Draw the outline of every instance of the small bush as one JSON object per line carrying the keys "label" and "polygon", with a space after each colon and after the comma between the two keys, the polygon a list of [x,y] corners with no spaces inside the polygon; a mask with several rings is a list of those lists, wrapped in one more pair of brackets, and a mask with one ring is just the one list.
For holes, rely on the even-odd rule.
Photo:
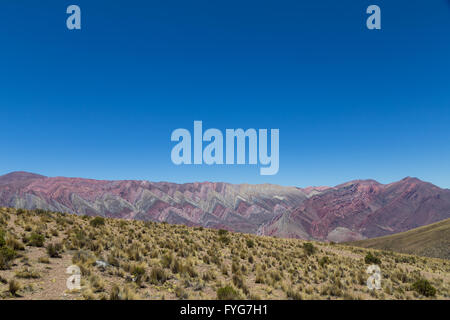
{"label": "small bush", "polygon": [[289,288],[286,293],[287,297],[293,300],[301,300],[303,299],[301,293],[293,288]]}
{"label": "small bush", "polygon": [[111,290],[109,299],[112,300],[121,300],[120,291],[120,290],[119,286],[115,285],[114,284]]}
{"label": "small bush", "polygon": [[198,277],[198,274],[193,265],[188,263],[184,266],[183,271],[189,275],[190,277],[194,278]]}
{"label": "small bush", "polygon": [[254,241],[251,239],[247,239],[246,243],[248,248],[253,248],[255,245]]}
{"label": "small bush", "polygon": [[12,249],[7,247],[0,247],[0,270],[4,270],[9,269],[9,262],[13,260],[16,256],[16,252]]}
{"label": "small bush", "polygon": [[398,263],[404,263],[415,264],[416,262],[416,261],[415,257],[411,256],[401,256],[399,257],[395,257],[395,262]]}
{"label": "small bush", "polygon": [[38,247],[43,247],[44,245],[45,238],[44,235],[33,232],[27,240],[27,244],[31,246]]}
{"label": "small bush", "polygon": [[256,275],[255,282],[256,283],[264,284],[266,282],[266,278],[265,274],[261,269],[257,269],[256,271]]}
{"label": "small bush", "polygon": [[223,229],[219,229],[218,232],[219,236],[224,236],[228,234],[228,230]]}
{"label": "small bush", "polygon": [[436,294],[436,290],[431,284],[428,280],[422,278],[422,279],[417,280],[412,286],[412,289],[419,293],[420,294],[427,297],[435,296]]}
{"label": "small bush", "polygon": [[338,284],[335,284],[331,285],[331,284],[326,286],[321,289],[320,294],[323,296],[334,296],[339,297],[343,296],[344,293],[343,292]]}
{"label": "small bush", "polygon": [[410,282],[411,279],[410,278],[406,272],[403,272],[399,270],[393,273],[391,278],[392,278],[393,281],[398,281],[404,283]]}
{"label": "small bush", "polygon": [[5,236],[5,231],[1,229],[0,230],[0,247],[4,247],[6,245]]}
{"label": "small bush", "polygon": [[103,292],[105,288],[105,286],[103,280],[99,277],[95,275],[91,275],[89,278],[89,280],[92,290],[94,293]]}
{"label": "small bush", "polygon": [[131,274],[134,276],[135,282],[139,284],[143,279],[145,276],[146,272],[144,267],[139,265],[134,265],[131,270]]}
{"label": "small bush", "polygon": [[23,243],[16,239],[12,237],[8,237],[6,240],[6,246],[7,246],[14,250],[25,250]]}
{"label": "small bush", "polygon": [[222,287],[217,290],[217,299],[220,300],[238,300],[240,297],[238,292],[231,286],[224,286],[226,287]]}
{"label": "small bush", "polygon": [[105,219],[102,217],[96,217],[90,221],[90,225],[94,227],[97,227],[105,225]]}
{"label": "small bush", "polygon": [[39,263],[48,264],[51,262],[49,261],[48,257],[40,257],[38,260]]}
{"label": "small bush", "polygon": [[234,274],[232,278],[233,283],[236,287],[241,288],[241,289],[245,287],[244,279],[243,279],[242,275],[238,274]]}
{"label": "small bush", "polygon": [[60,258],[61,256],[62,248],[62,244],[60,243],[56,243],[54,244],[52,243],[47,246],[47,253],[50,257],[55,258]]}
{"label": "small bush", "polygon": [[269,274],[273,281],[276,282],[280,281],[282,279],[282,275],[279,270],[271,270]]}
{"label": "small bush", "polygon": [[177,286],[175,289],[175,293],[178,298],[181,299],[188,299],[189,295],[188,294],[181,286]]}
{"label": "small bush", "polygon": [[381,264],[381,260],[370,252],[365,256],[365,263],[368,264],[377,264],[377,265]]}
{"label": "small bush", "polygon": [[108,255],[107,259],[107,263],[115,267],[119,267],[120,266],[120,262],[117,257],[113,256],[115,255],[109,254],[111,255]]}
{"label": "small bush", "polygon": [[215,280],[217,277],[213,270],[209,270],[203,274],[202,279],[206,282],[210,282],[208,281]]}
{"label": "small bush", "polygon": [[72,258],[73,265],[74,264],[83,264],[89,262],[95,262],[95,258],[91,253],[87,251],[80,250],[76,252],[75,252]]}
{"label": "small bush", "polygon": [[322,257],[319,261],[319,265],[323,268],[325,265],[330,263],[331,261],[328,256],[326,256]]}
{"label": "small bush", "polygon": [[161,259],[161,263],[164,268],[170,268],[174,260],[174,258],[173,254],[165,254]]}
{"label": "small bush", "polygon": [[150,282],[153,284],[161,284],[165,283],[167,279],[167,275],[165,271],[165,270],[160,267],[156,267],[152,269],[150,273]]}
{"label": "small bush", "polygon": [[184,271],[184,267],[181,261],[178,258],[174,260],[171,266],[171,271],[175,274],[182,273]]}
{"label": "small bush", "polygon": [[120,286],[114,285],[111,290],[109,299],[112,300],[137,300],[141,298],[137,295],[134,287],[128,286],[127,286],[123,288],[118,287]]}
{"label": "small bush", "polygon": [[226,245],[230,244],[231,241],[229,237],[223,235],[219,237],[219,241]]}
{"label": "small bush", "polygon": [[303,246],[303,248],[306,254],[309,255],[313,255],[316,251],[316,249],[312,243],[304,243]]}
{"label": "small bush", "polygon": [[17,278],[28,279],[35,279],[40,278],[40,277],[39,273],[33,270],[28,268],[25,268],[20,271],[16,272],[16,276]]}
{"label": "small bush", "polygon": [[14,296],[16,296],[18,291],[21,289],[21,286],[19,282],[15,280],[10,280],[9,285],[9,292]]}

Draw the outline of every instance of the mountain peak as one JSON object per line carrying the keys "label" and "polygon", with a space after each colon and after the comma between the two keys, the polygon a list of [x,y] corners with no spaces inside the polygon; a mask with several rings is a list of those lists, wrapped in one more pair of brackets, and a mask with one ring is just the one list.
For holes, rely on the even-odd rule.
{"label": "mountain peak", "polygon": [[415,177],[412,177],[408,176],[404,178],[400,181],[409,182],[415,182],[413,183],[423,182],[423,181]]}
{"label": "mountain peak", "polygon": [[6,184],[16,182],[25,181],[33,179],[37,179],[46,178],[46,176],[41,175],[33,173],[22,171],[15,171],[4,175],[0,176],[0,184]]}
{"label": "mountain peak", "polygon": [[335,188],[343,187],[353,185],[371,186],[376,185],[380,185],[382,184],[377,181],[372,179],[367,179],[363,180],[353,180],[336,186]]}

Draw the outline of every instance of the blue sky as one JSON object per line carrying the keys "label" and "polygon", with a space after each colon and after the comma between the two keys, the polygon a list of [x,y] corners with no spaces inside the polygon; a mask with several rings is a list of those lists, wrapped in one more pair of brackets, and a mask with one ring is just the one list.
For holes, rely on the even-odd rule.
{"label": "blue sky", "polygon": [[[450,3],[446,0],[416,1],[262,1],[169,1],[119,1],[51,0],[43,2],[3,0],[0,5],[0,174],[18,170],[35,172],[50,176],[75,176],[102,179],[140,179],[181,182],[202,181],[223,181],[237,183],[271,183],[296,186],[335,185],[349,180],[371,178],[387,183],[412,175],[450,189]],[[176,166],[170,161],[171,132],[178,127],[193,130],[193,120],[202,120],[204,128],[280,128],[280,170],[276,176],[260,176],[258,166]],[[70,31],[65,28],[66,9],[69,4],[78,4],[82,11],[82,31]],[[371,4],[380,5],[382,12],[382,30],[370,31],[365,27],[365,9]]]}

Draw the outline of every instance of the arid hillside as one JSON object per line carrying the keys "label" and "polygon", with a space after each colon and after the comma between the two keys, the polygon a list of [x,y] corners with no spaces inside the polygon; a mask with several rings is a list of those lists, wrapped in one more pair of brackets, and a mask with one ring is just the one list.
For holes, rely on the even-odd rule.
{"label": "arid hillside", "polygon": [[450,259],[450,219],[442,221],[394,235],[354,242],[350,244],[367,248],[373,248],[385,250],[389,250],[398,252],[446,259]]}
{"label": "arid hillside", "polygon": [[[285,239],[237,233],[219,230],[151,222],[63,214],[40,210],[30,211],[20,209],[0,208],[0,299],[7,299],[450,299],[450,261],[353,247],[330,243],[310,242],[294,239]],[[381,289],[368,290],[366,269],[375,263],[381,270]],[[68,289],[66,269],[74,264],[81,272],[81,287]]]}

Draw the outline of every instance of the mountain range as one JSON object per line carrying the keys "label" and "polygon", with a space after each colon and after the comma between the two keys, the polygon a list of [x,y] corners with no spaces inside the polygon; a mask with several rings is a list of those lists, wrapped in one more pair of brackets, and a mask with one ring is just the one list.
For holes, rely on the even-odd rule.
{"label": "mountain range", "polygon": [[226,229],[233,231],[281,237],[340,242],[366,239],[394,234],[450,218],[450,191],[411,177],[389,184],[382,184],[372,180],[356,180],[332,187],[316,187],[300,188],[265,184],[259,185],[200,182],[181,184],[132,180],[109,181],[78,178],[50,177],[24,172],[13,172],[0,177],[0,206],[28,209],[41,209],[86,215],[133,219]]}

